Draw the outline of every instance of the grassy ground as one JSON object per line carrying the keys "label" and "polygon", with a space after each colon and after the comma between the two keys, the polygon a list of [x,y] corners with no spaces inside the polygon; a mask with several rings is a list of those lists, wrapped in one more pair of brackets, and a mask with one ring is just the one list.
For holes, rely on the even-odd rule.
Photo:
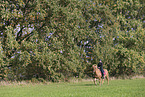
{"label": "grassy ground", "polygon": [[72,83],[51,83],[47,85],[41,84],[34,84],[36,85],[30,84],[12,85],[1,85],[0,88],[0,97],[145,97],[145,78],[140,78],[142,79],[134,79],[128,80],[130,79],[124,80],[110,80],[110,85],[107,85],[107,82],[103,83],[105,84],[101,86],[95,86],[92,81],[74,82],[76,83],[70,82]]}

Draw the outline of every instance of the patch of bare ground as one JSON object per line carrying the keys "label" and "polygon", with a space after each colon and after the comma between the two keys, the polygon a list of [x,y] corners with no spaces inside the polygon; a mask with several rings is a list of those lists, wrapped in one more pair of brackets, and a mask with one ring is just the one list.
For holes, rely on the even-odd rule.
{"label": "patch of bare ground", "polygon": [[[126,79],[136,79],[145,78],[143,75],[139,75],[131,76],[127,76],[123,75],[125,76],[113,77],[109,77],[109,80],[113,80]],[[79,79],[81,78],[72,78],[68,80],[70,81],[68,82],[73,82],[74,83],[88,81],[93,81],[93,78]]]}
{"label": "patch of bare ground", "polygon": [[[46,83],[42,82],[38,82],[34,83],[36,82],[26,81],[0,81],[0,86],[1,86],[16,85],[14,86],[19,85],[21,86],[26,85],[34,85],[43,84],[47,85],[51,83],[52,82],[44,82]],[[109,77],[110,80],[114,80],[125,79],[138,79],[145,78],[145,76],[141,75],[137,75],[135,76],[127,76],[113,77]],[[93,78],[88,78],[84,79],[78,78],[70,78],[72,79],[68,79],[70,80],[66,82],[75,83],[88,81],[86,82],[90,81],[93,81]]]}
{"label": "patch of bare ground", "polygon": [[43,82],[34,83],[30,81],[12,81],[14,82],[10,81],[0,81],[0,86],[4,86],[13,85],[17,86],[18,85],[22,86],[25,85],[32,85],[45,84],[50,84],[50,82],[42,83]]}
{"label": "patch of bare ground", "polygon": [[110,81],[111,80],[124,79],[134,79],[145,78],[143,75],[139,75],[131,76],[127,76],[123,75],[125,76],[114,77],[110,77]]}

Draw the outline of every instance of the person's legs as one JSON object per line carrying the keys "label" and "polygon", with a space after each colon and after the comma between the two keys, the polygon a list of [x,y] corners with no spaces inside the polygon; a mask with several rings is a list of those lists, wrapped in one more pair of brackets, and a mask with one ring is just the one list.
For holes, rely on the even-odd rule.
{"label": "person's legs", "polygon": [[104,71],[102,74],[102,79],[104,79]]}
{"label": "person's legs", "polygon": [[103,80],[104,78],[104,71],[105,70],[101,69],[102,77]]}

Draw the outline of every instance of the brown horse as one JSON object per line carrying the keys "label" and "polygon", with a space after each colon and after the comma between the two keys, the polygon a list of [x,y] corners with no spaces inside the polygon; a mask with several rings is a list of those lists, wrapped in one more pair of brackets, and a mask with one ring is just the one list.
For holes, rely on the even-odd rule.
{"label": "brown horse", "polygon": [[[101,79],[102,75],[101,72],[97,67],[97,65],[93,65],[93,69],[94,79],[94,84],[97,85],[96,80],[97,79],[99,79],[99,82],[101,86]],[[104,78],[106,78],[108,82],[108,86],[109,84],[109,74],[107,70],[108,69],[104,69],[105,75],[104,73]],[[104,79],[102,79],[102,85],[104,83]]]}

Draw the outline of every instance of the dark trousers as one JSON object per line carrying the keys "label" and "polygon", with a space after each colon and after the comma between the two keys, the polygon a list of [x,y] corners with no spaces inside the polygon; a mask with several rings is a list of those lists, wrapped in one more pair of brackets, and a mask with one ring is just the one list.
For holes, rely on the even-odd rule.
{"label": "dark trousers", "polygon": [[103,68],[100,68],[100,70],[102,74],[102,78],[104,79],[104,72]]}

